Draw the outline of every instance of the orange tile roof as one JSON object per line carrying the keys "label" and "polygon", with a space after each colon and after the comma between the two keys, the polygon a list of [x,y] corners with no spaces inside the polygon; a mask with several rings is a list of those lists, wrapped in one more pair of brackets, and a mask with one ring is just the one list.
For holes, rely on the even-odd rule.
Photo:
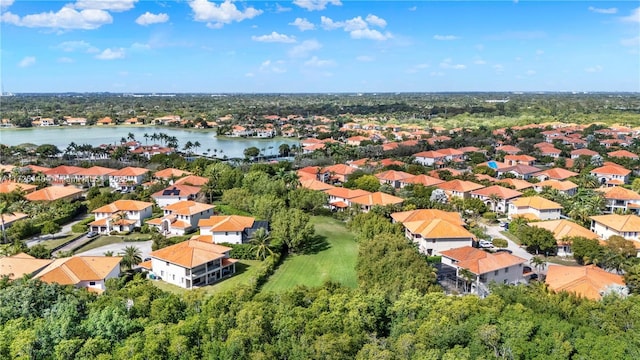
{"label": "orange tile roof", "polygon": [[207,262],[225,257],[224,253],[231,250],[231,248],[203,241],[197,236],[188,240],[165,248],[154,251],[150,254],[150,257],[176,264],[186,268],[192,268],[207,263]]}
{"label": "orange tile roof", "polygon": [[380,180],[391,181],[397,181],[404,180],[409,178],[416,177],[413,175],[405,172],[392,170],[388,170],[374,175],[374,176]]}
{"label": "orange tile roof", "polygon": [[334,188],[334,186],[320,181],[316,180],[314,175],[314,178],[310,179],[301,179],[300,182],[301,187],[312,190],[321,191],[329,190]]}
{"label": "orange tile roof", "polygon": [[555,220],[536,222],[529,223],[528,225],[542,228],[546,229],[550,231],[554,234],[554,238],[558,241],[560,241],[568,237],[584,237],[590,239],[599,239],[598,235],[583,227],[571,221],[562,219],[560,220]]}
{"label": "orange tile roof", "polygon": [[52,201],[78,196],[82,195],[82,190],[76,188],[72,186],[50,186],[33,192],[26,195],[25,198],[30,201]]}
{"label": "orange tile roof", "polygon": [[475,239],[475,236],[463,227],[455,223],[452,223],[446,220],[438,218],[439,219],[408,221],[403,223],[403,226],[409,230],[412,234],[420,234],[424,239]]}
{"label": "orange tile roof", "polygon": [[120,211],[140,211],[152,206],[153,206],[153,203],[133,200],[118,200],[110,204],[103,206],[92,211],[94,213],[114,213]]}
{"label": "orange tile roof", "polygon": [[578,185],[570,181],[562,181],[551,179],[550,180],[546,180],[533,185],[537,187],[543,188],[548,186],[548,187],[561,191],[567,191],[573,189],[578,188]]}
{"label": "orange tile roof", "polygon": [[607,155],[611,157],[620,157],[625,158],[638,159],[639,157],[638,155],[629,151],[625,150],[616,150],[618,151],[613,151],[608,153]]}
{"label": "orange tile roof", "polygon": [[537,177],[543,175],[544,175],[551,179],[563,180],[572,177],[579,175],[578,173],[564,169],[560,168],[554,168],[546,170],[534,174],[532,175]]}
{"label": "orange tile roof", "polygon": [[111,176],[140,176],[146,174],[149,170],[145,168],[133,167],[125,167],[125,168],[115,171],[114,172],[109,175]]}
{"label": "orange tile roof", "polygon": [[598,152],[588,149],[584,148],[583,149],[579,149],[571,151],[571,155],[575,155],[582,156],[580,155],[592,156],[599,155]]}
{"label": "orange tile roof", "polygon": [[441,210],[435,209],[419,209],[417,210],[406,211],[393,213],[392,212],[391,216],[395,221],[404,223],[404,222],[424,220],[442,219],[454,224],[461,226],[465,224],[461,217],[459,213],[455,212],[449,212]]}
{"label": "orange tile roof", "polygon": [[376,192],[374,193],[368,194],[353,198],[350,199],[350,202],[356,204],[372,206],[377,205],[382,206],[394,204],[401,204],[405,199],[381,192]]}
{"label": "orange tile roof", "polygon": [[509,178],[507,179],[503,179],[499,180],[499,183],[504,183],[513,186],[517,191],[529,188],[533,188],[534,184],[528,182],[528,181],[520,179],[513,179]]}
{"label": "orange tile roof", "polygon": [[429,158],[433,159],[446,157],[446,154],[442,153],[438,151],[424,151],[411,155],[415,157]]}
{"label": "orange tile roof", "polygon": [[433,186],[444,183],[444,181],[427,175],[421,174],[419,175],[414,176],[402,180],[403,183],[418,184],[420,184],[426,187]]}
{"label": "orange tile roof", "polygon": [[497,185],[492,186],[472,191],[472,194],[487,197],[489,197],[494,194],[500,198],[506,200],[521,196],[522,194],[521,192],[511,189],[507,188]]}
{"label": "orange tile roof", "polygon": [[[178,184],[174,184],[169,186],[166,188],[155,193],[151,195],[152,198],[165,197],[167,196],[172,197],[177,197],[194,196],[198,194],[202,189],[199,187]],[[164,193],[170,191],[169,195]]]}
{"label": "orange tile roof", "polygon": [[145,261],[138,264],[138,267],[144,268],[145,269],[152,270],[152,261],[150,260],[146,261]]}
{"label": "orange tile roof", "polygon": [[322,172],[325,173],[325,172],[334,173],[338,175],[347,175],[352,174],[355,170],[354,168],[344,164],[337,164],[335,165],[329,166],[322,169]]}
{"label": "orange tile roof", "polygon": [[84,168],[73,166],[72,166],[61,165],[54,168],[48,169],[43,173],[46,175],[69,175],[77,173],[79,171],[83,170]]}
{"label": "orange tile roof", "polygon": [[466,181],[457,179],[449,181],[436,185],[440,189],[447,191],[468,192],[484,188],[485,186],[468,181]]}
{"label": "orange tile roof", "polygon": [[582,267],[571,267],[567,266],[549,265],[545,282],[549,288],[557,292],[564,291],[574,293],[579,296],[594,300],[598,300],[602,297],[601,292],[611,285],[619,285],[624,286],[625,284],[622,276],[610,273],[593,265]]}
{"label": "orange tile roof", "polygon": [[513,266],[519,264],[526,263],[525,259],[503,252],[492,254],[485,251],[474,248],[470,246],[466,246],[440,252],[441,255],[454,260],[458,267],[467,269],[477,275],[485,274],[491,272]]}
{"label": "orange tile roof", "polygon": [[628,176],[631,172],[631,171],[621,166],[605,165],[606,166],[599,167],[590,171],[591,174],[596,174],[615,175]]}
{"label": "orange tile roof", "polygon": [[44,173],[49,170],[50,170],[50,168],[36,165],[34,165],[31,164],[26,166],[27,168],[31,169],[32,172],[35,173],[41,172]]}
{"label": "orange tile roof", "polygon": [[510,145],[504,145],[506,146],[501,146],[495,149],[496,151],[497,152],[502,151],[506,153],[513,153],[515,154],[521,151],[520,149],[514,146]]}
{"label": "orange tile roof", "polygon": [[605,199],[626,200],[640,200],[640,194],[632,190],[624,188],[620,186],[616,186],[612,187],[608,187],[596,189],[596,191],[603,192]]}
{"label": "orange tile roof", "polygon": [[94,166],[92,167],[83,169],[78,171],[79,172],[74,173],[74,175],[79,176],[101,176],[108,175],[116,171],[117,170],[109,168],[98,166]]}
{"label": "orange tile roof", "polygon": [[154,173],[154,176],[157,178],[169,179],[173,177],[177,177],[175,178],[181,177],[185,175],[190,175],[193,173],[186,171],[182,170],[173,168],[165,168],[167,169],[160,170]]}
{"label": "orange tile roof", "polygon": [[562,209],[562,205],[552,201],[544,198],[540,196],[532,196],[530,197],[521,197],[512,201],[512,204],[519,208],[531,208],[539,210],[547,210]]}
{"label": "orange tile roof", "polygon": [[0,193],[9,193],[18,190],[26,192],[24,193],[29,193],[34,191],[38,188],[37,187],[36,185],[26,184],[9,181],[5,181],[1,183],[0,184]]}
{"label": "orange tile roof", "polygon": [[215,208],[213,205],[206,204],[193,201],[179,201],[172,204],[165,207],[164,206],[164,210],[170,210],[173,214],[188,215],[192,215]]}
{"label": "orange tile roof", "polygon": [[387,159],[383,159],[377,162],[377,165],[385,167],[386,166],[394,165],[403,166],[406,164],[402,162],[397,160],[386,158]]}
{"label": "orange tile roof", "polygon": [[32,274],[40,269],[44,268],[52,262],[52,260],[46,259],[37,259],[24,253],[14,255],[0,258],[0,276],[9,276],[9,279],[18,279],[26,275]]}
{"label": "orange tile roof", "polygon": [[103,280],[114,268],[120,264],[122,257],[86,256],[75,256],[71,257],[56,259],[49,265],[34,277],[48,283],[57,283],[63,285],[75,285],[82,281],[88,281]]}
{"label": "orange tile roof", "polygon": [[528,155],[506,155],[504,158],[506,162],[506,160],[522,162],[531,162],[536,160],[536,158]]}
{"label": "orange tile roof", "polygon": [[591,216],[590,218],[595,221],[611,228],[619,232],[640,232],[640,217],[636,215],[627,215],[609,214],[607,215],[603,215]]}
{"label": "orange tile roof", "polygon": [[253,226],[255,219],[256,218],[243,216],[233,215],[228,216],[212,216],[207,219],[203,219],[199,220],[198,225],[200,227],[211,227],[211,232],[238,231],[242,231]]}
{"label": "orange tile roof", "polygon": [[358,189],[351,189],[340,187],[335,187],[324,191],[327,195],[345,199],[349,199],[365,195],[370,194],[370,192],[364,190]]}
{"label": "orange tile roof", "polygon": [[189,175],[176,180],[174,184],[179,185],[187,185],[203,187],[209,180],[208,178],[194,175]]}

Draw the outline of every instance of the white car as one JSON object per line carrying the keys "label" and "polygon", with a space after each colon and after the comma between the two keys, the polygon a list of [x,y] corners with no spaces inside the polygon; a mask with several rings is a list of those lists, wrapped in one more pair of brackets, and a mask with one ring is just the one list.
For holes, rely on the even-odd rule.
{"label": "white car", "polygon": [[479,247],[482,248],[493,248],[494,246],[492,242],[490,241],[484,240],[480,240],[479,243]]}

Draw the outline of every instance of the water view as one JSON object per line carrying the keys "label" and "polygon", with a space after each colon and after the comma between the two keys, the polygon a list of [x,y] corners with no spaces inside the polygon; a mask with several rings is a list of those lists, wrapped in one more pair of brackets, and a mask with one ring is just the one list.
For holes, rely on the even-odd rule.
{"label": "water view", "polygon": [[27,143],[32,143],[37,145],[46,144],[52,144],[63,150],[72,142],[79,144],[89,144],[93,146],[98,146],[102,144],[117,144],[130,133],[143,144],[152,144],[152,139],[145,139],[144,134],[164,133],[170,136],[175,136],[178,140],[180,148],[188,141],[194,142],[198,141],[202,146],[195,152],[200,153],[207,152],[211,154],[215,152],[223,154],[229,157],[243,157],[243,150],[249,147],[256,147],[263,150],[264,155],[277,154],[279,145],[285,143],[291,145],[299,143],[297,139],[282,138],[268,139],[216,137],[215,130],[204,130],[178,129],[162,127],[130,127],[118,126],[116,127],[41,127],[22,129],[0,129],[0,143],[11,146]]}

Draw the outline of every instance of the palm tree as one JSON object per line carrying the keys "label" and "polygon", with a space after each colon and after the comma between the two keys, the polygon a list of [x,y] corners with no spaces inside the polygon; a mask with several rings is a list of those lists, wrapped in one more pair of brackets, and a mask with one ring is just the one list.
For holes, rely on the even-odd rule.
{"label": "palm tree", "polygon": [[144,133],[143,137],[145,138],[145,145],[147,145],[148,140],[150,136],[149,135],[148,133]]}
{"label": "palm tree", "polygon": [[492,210],[493,212],[497,212],[498,203],[502,200],[501,199],[498,194],[494,193],[490,194],[489,198],[492,204]]}
{"label": "palm tree", "polygon": [[255,253],[256,257],[263,261],[267,256],[273,255],[273,251],[270,247],[270,236],[264,228],[260,228],[255,231],[250,241],[251,247],[251,251]]}
{"label": "palm tree", "polygon": [[540,277],[539,271],[540,273],[540,271],[545,269],[547,264],[545,260],[541,257],[537,256],[535,256],[530,260],[530,264],[534,266],[535,268],[539,279]]}
{"label": "palm tree", "polygon": [[7,202],[3,202],[1,203],[0,204],[0,220],[1,228],[3,235],[3,243],[8,243],[7,239],[7,235],[5,229],[4,215],[12,216],[15,214],[9,209],[9,205]]}
{"label": "palm tree", "polygon": [[458,275],[462,277],[465,281],[465,291],[469,293],[471,289],[471,285],[472,281],[477,277],[474,273],[469,270],[465,268],[459,268]]}
{"label": "palm tree", "polygon": [[195,150],[196,154],[197,152],[199,147],[201,147],[201,143],[199,141],[195,141],[192,145],[192,146]]}
{"label": "palm tree", "polygon": [[142,262],[141,251],[137,247],[133,246],[127,246],[121,254],[122,258],[121,265],[126,269],[130,269],[134,266]]}
{"label": "palm tree", "polygon": [[106,257],[113,257],[114,253],[113,251],[105,251],[103,255]]}

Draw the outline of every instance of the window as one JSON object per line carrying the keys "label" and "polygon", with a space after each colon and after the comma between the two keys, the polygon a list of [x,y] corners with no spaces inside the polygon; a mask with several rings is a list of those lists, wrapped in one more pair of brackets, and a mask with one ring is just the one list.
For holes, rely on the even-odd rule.
{"label": "window", "polygon": [[161,277],[164,277],[164,272],[165,271],[161,270]]}
{"label": "window", "polygon": [[228,236],[228,232],[225,232],[225,236]]}
{"label": "window", "polygon": [[508,273],[509,272],[509,268],[505,268],[505,273]]}
{"label": "window", "polygon": [[94,281],[92,281],[90,282],[89,283],[90,286],[95,286],[96,284],[96,282]]}
{"label": "window", "polygon": [[166,266],[170,266],[170,263],[168,262],[166,262]]}
{"label": "window", "polygon": [[172,280],[175,280],[175,274],[172,274]]}
{"label": "window", "polygon": [[496,276],[499,274],[499,270],[495,270],[494,273],[495,277]]}

